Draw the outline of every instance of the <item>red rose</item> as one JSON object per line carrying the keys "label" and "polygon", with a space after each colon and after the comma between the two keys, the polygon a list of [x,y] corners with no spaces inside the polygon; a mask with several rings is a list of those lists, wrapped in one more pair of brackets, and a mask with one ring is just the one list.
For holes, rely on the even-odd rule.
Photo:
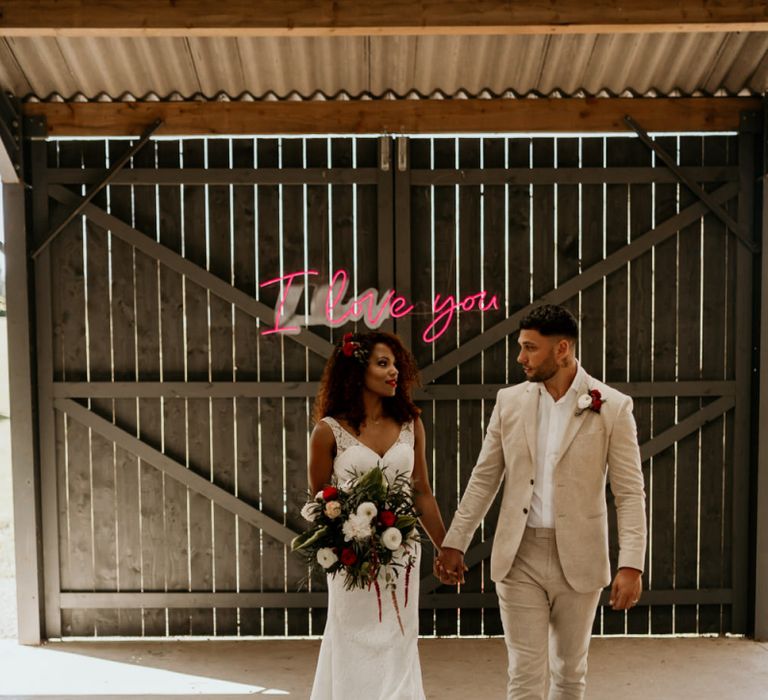
{"label": "red rose", "polygon": [[345,356],[350,357],[353,355],[355,348],[355,344],[351,342],[347,342],[342,346],[342,351]]}
{"label": "red rose", "polygon": [[351,342],[353,337],[353,333],[349,332],[344,335],[342,339],[344,344]]}
{"label": "red rose", "polygon": [[322,492],[322,496],[325,501],[329,501],[335,499],[338,495],[338,489],[334,487],[330,486],[325,488]]}
{"label": "red rose", "polygon": [[601,399],[601,394],[599,390],[598,389],[594,389],[589,391],[589,393],[593,398],[594,399]]}
{"label": "red rose", "polygon": [[599,398],[593,398],[593,403],[592,401],[591,409],[594,411],[599,412],[602,404],[604,402]]}
{"label": "red rose", "polygon": [[396,520],[396,515],[391,511],[385,510],[380,513],[379,517],[380,523],[386,527],[392,527]]}
{"label": "red rose", "polygon": [[357,557],[353,549],[349,548],[344,548],[341,553],[340,558],[341,563],[345,566],[350,566],[356,563]]}

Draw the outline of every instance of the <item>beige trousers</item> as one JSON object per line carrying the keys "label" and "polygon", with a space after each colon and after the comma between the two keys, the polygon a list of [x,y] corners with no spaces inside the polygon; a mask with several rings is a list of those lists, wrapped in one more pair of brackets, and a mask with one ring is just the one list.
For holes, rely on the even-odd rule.
{"label": "beige trousers", "polygon": [[549,700],[580,699],[584,696],[588,652],[592,626],[601,590],[587,593],[576,592],[565,579],[557,551],[554,530],[527,527],[512,567],[504,580],[496,584],[509,659],[508,700],[544,700],[549,679]]}

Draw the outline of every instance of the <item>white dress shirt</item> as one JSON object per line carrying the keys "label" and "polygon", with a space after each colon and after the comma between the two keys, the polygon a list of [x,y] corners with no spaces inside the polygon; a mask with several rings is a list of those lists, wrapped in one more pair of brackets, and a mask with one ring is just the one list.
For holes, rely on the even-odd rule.
{"label": "white dress shirt", "polygon": [[570,387],[559,400],[555,401],[542,382],[538,386],[540,397],[538,407],[538,427],[536,453],[536,473],[530,510],[528,515],[527,526],[537,528],[555,528],[553,508],[554,478],[555,462],[557,458],[565,429],[569,421],[574,418],[578,399],[576,387],[580,386],[585,373],[581,365],[577,362],[577,372]]}

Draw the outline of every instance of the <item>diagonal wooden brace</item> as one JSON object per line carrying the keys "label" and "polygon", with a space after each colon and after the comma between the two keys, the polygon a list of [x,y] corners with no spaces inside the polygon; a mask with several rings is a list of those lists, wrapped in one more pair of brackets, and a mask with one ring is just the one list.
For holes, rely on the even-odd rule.
{"label": "diagonal wooden brace", "polygon": [[713,197],[683,172],[671,156],[636,123],[630,116],[626,115],[623,120],[631,129],[635,131],[643,143],[656,154],[663,163],[670,169],[680,182],[684,185],[709,208],[712,213],[724,224],[751,253],[755,254],[759,252],[759,246],[751,241],[741,225],[736,221],[720,206],[714,201]]}
{"label": "diagonal wooden brace", "polygon": [[59,224],[52,228],[41,243],[35,249],[32,253],[32,257],[36,258],[52,241],[88,204],[102,189],[108,185],[125,165],[148,141],[152,135],[162,125],[162,120],[157,119],[145,130],[138,141],[134,144],[112,165],[103,179],[92,186],[81,200]]}

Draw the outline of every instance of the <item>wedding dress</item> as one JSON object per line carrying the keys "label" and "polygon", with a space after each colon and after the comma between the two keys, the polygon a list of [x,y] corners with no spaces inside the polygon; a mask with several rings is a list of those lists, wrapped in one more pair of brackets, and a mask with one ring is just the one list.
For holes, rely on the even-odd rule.
{"label": "wedding dress", "polygon": [[[420,546],[416,544],[417,562],[409,578],[408,602],[406,606],[404,577],[402,571],[397,580],[396,592],[403,629],[399,625],[390,592],[381,584],[381,622],[374,586],[369,590],[344,590],[344,575],[328,576],[328,614],[310,700],[425,700],[417,646]],[[380,465],[390,483],[397,474],[411,475],[414,464],[414,441],[413,422],[404,424],[396,441],[383,456],[362,443],[333,418],[327,417],[322,419],[332,428],[336,441],[337,451],[333,467],[334,474],[342,482]]]}

